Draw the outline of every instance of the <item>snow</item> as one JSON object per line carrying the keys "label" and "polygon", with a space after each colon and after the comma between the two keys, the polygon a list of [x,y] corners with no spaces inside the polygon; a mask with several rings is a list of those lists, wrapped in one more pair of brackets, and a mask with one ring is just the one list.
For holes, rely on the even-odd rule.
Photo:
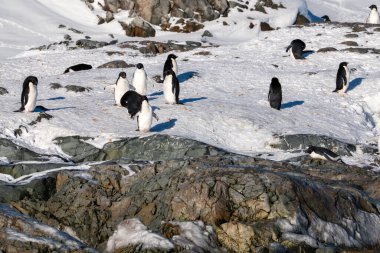
{"label": "snow", "polygon": [[[275,134],[321,134],[356,144],[372,144],[378,142],[380,113],[378,56],[374,54],[361,54],[344,52],[314,53],[308,55],[306,60],[293,60],[285,52],[285,48],[293,39],[298,38],[306,42],[306,49],[316,51],[320,48],[332,46],[339,50],[347,47],[340,42],[351,40],[343,37],[351,28],[327,28],[322,24],[301,29],[283,27],[292,22],[298,12],[306,15],[309,9],[314,15],[330,14],[330,10],[338,3],[345,7],[341,11],[349,16],[356,9],[359,16],[352,15],[354,21],[360,21],[369,11],[358,7],[357,1],[327,1],[318,5],[303,0],[291,1],[282,1],[288,8],[275,11],[267,7],[268,14],[257,12],[240,13],[234,8],[227,18],[204,23],[215,36],[206,40],[221,46],[215,47],[206,42],[203,48],[187,52],[176,52],[181,90],[180,100],[184,105],[165,105],[162,85],[148,79],[148,96],[150,104],[160,120],[152,125],[151,133],[144,134],[135,131],[136,121],[131,120],[126,109],[114,106],[113,89],[104,87],[114,85],[120,71],[125,71],[130,82],[135,69],[95,69],[100,65],[113,60],[125,60],[131,64],[143,63],[148,76],[161,75],[164,63],[168,54],[147,57],[132,49],[126,48],[122,49],[114,45],[92,50],[67,50],[63,48],[45,51],[22,51],[28,48],[62,40],[63,34],[70,33],[74,40],[88,35],[97,40],[110,40],[109,33],[115,34],[119,42],[140,39],[123,37],[120,28],[115,22],[99,26],[93,12],[89,11],[83,2],[74,0],[51,3],[47,0],[29,1],[14,0],[3,5],[0,11],[0,59],[0,86],[8,90],[9,94],[1,96],[0,121],[0,137],[12,139],[15,143],[47,155],[65,155],[52,139],[62,136],[78,135],[92,137],[87,142],[99,148],[106,143],[129,137],[143,137],[153,134],[165,134],[198,140],[234,152],[248,155],[271,154],[272,159],[280,160],[294,155],[271,148],[271,144],[276,142]],[[45,119],[33,126],[27,124],[36,119],[39,113],[13,113],[19,108],[22,82],[30,74],[39,78],[37,104],[50,109],[47,113],[53,116],[49,121]],[[344,97],[331,92],[335,87],[335,77],[338,66],[341,61],[347,61],[351,70],[351,85]],[[273,76],[278,77],[283,89],[283,103],[281,111],[274,110],[268,106],[267,97],[270,81]],[[181,34],[158,31],[156,40],[163,41],[175,38],[180,41],[191,40],[200,41],[203,30],[192,34]],[[364,47],[378,47],[380,38],[374,34],[362,33],[354,40]],[[80,93],[68,92],[64,89],[50,90],[49,83],[59,83],[63,85],[78,85],[91,88],[88,92]],[[252,29],[247,28],[250,22],[258,24],[258,20],[251,20],[246,17],[258,18],[282,29],[269,32],[260,32],[257,25]],[[93,65],[93,70],[62,74],[67,67],[79,63],[85,63]],[[362,159],[369,162],[374,159],[359,152],[349,159],[350,164],[362,164]],[[20,137],[14,136],[14,132],[21,124],[27,128]],[[85,34],[74,34],[66,29],[70,27],[80,30]],[[125,55],[107,55],[106,51],[119,51]],[[193,54],[208,50],[212,55],[206,56]],[[330,15],[332,19],[345,20],[340,16]],[[221,23],[226,19],[230,25],[225,27]],[[58,28],[58,24],[65,24],[67,28]],[[103,14],[97,6],[95,13]],[[120,18],[125,17],[128,13],[122,12]],[[22,13],[39,13],[31,16]],[[191,73],[197,73],[190,79]]]}

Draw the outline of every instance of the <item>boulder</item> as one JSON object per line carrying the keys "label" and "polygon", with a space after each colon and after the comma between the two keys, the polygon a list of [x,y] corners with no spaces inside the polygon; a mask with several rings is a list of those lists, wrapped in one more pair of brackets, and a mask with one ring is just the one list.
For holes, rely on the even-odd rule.
{"label": "boulder", "polygon": [[128,68],[136,66],[133,64],[129,64],[127,63],[123,60],[117,60],[113,61],[103,64],[97,67],[100,68]]}
{"label": "boulder", "polygon": [[99,41],[95,41],[87,39],[81,39],[76,41],[76,45],[81,48],[87,49],[91,49],[100,48],[108,45],[108,43],[106,42]]}
{"label": "boulder", "polygon": [[143,19],[139,17],[137,17],[129,24],[121,22],[120,23],[125,31],[127,36],[134,37],[155,37],[155,29],[147,22]]}
{"label": "boulder", "polygon": [[2,87],[0,87],[0,95],[4,95],[9,93],[8,92],[7,89],[6,89]]}
{"label": "boulder", "polygon": [[41,155],[34,152],[28,149],[15,144],[11,141],[7,139],[1,138],[0,139],[0,157],[6,157],[10,162],[17,161],[39,160],[41,160],[44,158]]}

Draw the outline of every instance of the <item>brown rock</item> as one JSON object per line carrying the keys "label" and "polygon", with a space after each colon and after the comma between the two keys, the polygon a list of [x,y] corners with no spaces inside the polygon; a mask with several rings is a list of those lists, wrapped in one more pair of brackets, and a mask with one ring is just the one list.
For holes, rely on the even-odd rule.
{"label": "brown rock", "polygon": [[310,22],[306,17],[299,13],[298,14],[296,20],[294,24],[295,25],[302,25],[309,24]]}
{"label": "brown rock", "polygon": [[269,31],[274,30],[269,24],[265,22],[261,22],[260,25],[261,31]]}

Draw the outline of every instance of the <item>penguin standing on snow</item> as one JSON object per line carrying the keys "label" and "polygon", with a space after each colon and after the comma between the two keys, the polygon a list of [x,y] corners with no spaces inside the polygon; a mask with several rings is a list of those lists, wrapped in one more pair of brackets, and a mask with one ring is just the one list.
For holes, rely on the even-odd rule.
{"label": "penguin standing on snow", "polygon": [[145,96],[147,92],[147,77],[143,64],[139,63],[136,65],[136,69],[133,75],[132,84],[132,86],[136,89],[134,90],[140,94],[140,95]]}
{"label": "penguin standing on snow", "polygon": [[177,75],[178,71],[178,66],[175,59],[177,58],[177,56],[173,54],[169,54],[166,61],[164,65],[163,74],[163,79],[165,79],[166,73],[165,75],[165,71],[170,70],[170,69],[174,71],[175,75]]}
{"label": "penguin standing on snow", "polygon": [[303,55],[303,51],[306,47],[305,43],[301,40],[299,39],[295,39],[297,40],[293,40],[289,46],[287,47],[286,52],[288,52],[290,48],[291,50],[291,56],[295,59],[304,59]]}
{"label": "penguin standing on snow", "polygon": [[129,83],[127,78],[126,77],[126,73],[124,72],[120,72],[118,78],[116,82],[115,91],[114,90],[115,101],[116,105],[121,106],[120,100],[125,93],[129,90]]}
{"label": "penguin standing on snow", "polygon": [[164,74],[165,78],[163,84],[164,91],[165,103],[172,104],[180,104],[179,99],[179,93],[180,91],[179,82],[173,70],[169,69],[164,72]]}
{"label": "penguin standing on snow", "polygon": [[270,104],[271,107],[275,109],[280,110],[281,106],[282,98],[282,90],[281,85],[279,82],[278,78],[274,77],[271,82],[269,91],[268,96],[268,100]]}
{"label": "penguin standing on snow", "polygon": [[341,62],[338,69],[336,80],[336,89],[332,92],[339,92],[340,94],[344,94],[346,91],[349,85],[349,74],[350,76],[349,70],[347,66],[348,63],[346,62]]}
{"label": "penguin standing on snow", "polygon": [[21,96],[21,108],[14,112],[19,112],[23,111],[28,112],[33,112],[36,107],[36,104],[38,92],[37,88],[38,80],[35,76],[29,76],[24,80],[23,84],[23,88]]}
{"label": "penguin standing on snow", "polygon": [[371,11],[368,18],[367,19],[366,23],[373,24],[380,24],[379,14],[377,8],[377,6],[376,5],[372,5],[369,7],[371,10]]}
{"label": "penguin standing on snow", "polygon": [[138,127],[136,131],[147,132],[150,130],[152,123],[152,116],[158,121],[158,117],[153,111],[150,105],[146,96],[141,95],[135,91],[128,91],[122,96],[121,100],[121,105],[127,108],[132,120],[136,115]]}
{"label": "penguin standing on snow", "polygon": [[310,146],[306,151],[310,156],[311,157],[315,159],[327,160],[337,162],[344,163],[339,155],[335,153],[328,149],[320,147],[312,146]]}

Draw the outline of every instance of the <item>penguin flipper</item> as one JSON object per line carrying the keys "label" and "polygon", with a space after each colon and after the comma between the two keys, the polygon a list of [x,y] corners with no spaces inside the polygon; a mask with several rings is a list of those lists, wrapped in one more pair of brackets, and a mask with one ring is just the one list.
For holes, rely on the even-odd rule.
{"label": "penguin flipper", "polygon": [[291,47],[292,49],[292,45],[289,45],[286,50],[287,53]]}

